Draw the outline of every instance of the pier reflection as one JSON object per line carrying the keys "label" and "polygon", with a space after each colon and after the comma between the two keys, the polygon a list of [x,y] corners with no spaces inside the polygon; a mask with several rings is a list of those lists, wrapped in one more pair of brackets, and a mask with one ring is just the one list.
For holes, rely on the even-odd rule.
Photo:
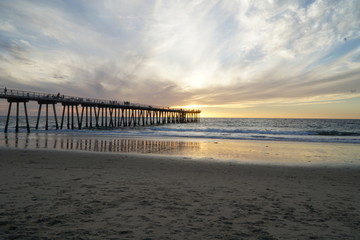
{"label": "pier reflection", "polygon": [[175,154],[188,153],[194,151],[198,151],[200,147],[200,142],[178,141],[154,140],[130,139],[110,139],[90,137],[79,137],[58,135],[38,134],[6,134],[0,141],[0,145],[10,148],[33,149],[44,149],[71,150],[95,152],[124,153],[156,153]]}
{"label": "pier reflection", "polygon": [[320,144],[296,142],[291,143],[287,142],[282,142],[240,141],[234,142],[226,141],[220,142],[216,141],[205,141],[169,140],[163,139],[159,140],[151,139],[123,139],[92,135],[52,134],[43,133],[23,134],[5,134],[0,132],[0,159],[4,158],[1,151],[4,147],[15,149],[52,149],[68,151],[80,151],[108,153],[136,153],[159,154],[188,157],[198,159],[220,161],[228,161],[240,163],[285,165],[308,166],[322,165],[329,166],[350,166],[359,167],[360,165],[358,144]]}

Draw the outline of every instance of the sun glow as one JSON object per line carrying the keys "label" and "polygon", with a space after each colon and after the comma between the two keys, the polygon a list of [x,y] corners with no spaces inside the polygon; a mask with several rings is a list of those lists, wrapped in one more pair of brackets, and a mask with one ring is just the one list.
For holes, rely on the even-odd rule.
{"label": "sun glow", "polygon": [[199,109],[208,107],[208,105],[202,105],[190,104],[192,105],[180,106],[173,106],[173,108],[178,108],[187,109],[191,109],[198,110]]}

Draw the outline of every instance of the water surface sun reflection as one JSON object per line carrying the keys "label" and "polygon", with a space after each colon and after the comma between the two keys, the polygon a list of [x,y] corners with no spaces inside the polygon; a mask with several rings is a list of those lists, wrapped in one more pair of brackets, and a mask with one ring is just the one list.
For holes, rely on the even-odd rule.
{"label": "water surface sun reflection", "polygon": [[110,153],[126,153],[157,154],[179,156],[205,160],[239,163],[289,165],[313,166],[314,165],[337,166],[347,166],[360,167],[360,150],[358,144],[322,143],[286,142],[258,141],[226,141],[195,139],[159,139],[127,138],[129,139],[110,137],[84,135],[33,133],[28,134],[24,133],[17,134],[13,133],[5,134],[0,132],[0,147],[20,149],[40,149]]}

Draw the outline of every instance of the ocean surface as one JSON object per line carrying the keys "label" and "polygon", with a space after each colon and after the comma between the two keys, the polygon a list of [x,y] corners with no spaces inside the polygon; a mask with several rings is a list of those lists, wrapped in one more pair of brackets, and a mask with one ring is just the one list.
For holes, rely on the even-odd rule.
{"label": "ocean surface", "polygon": [[[49,116],[49,130],[45,132],[45,118],[41,119],[38,130],[35,129],[36,121],[36,117],[30,117],[31,133],[37,133],[79,135],[85,137],[86,135],[116,138],[156,138],[160,139],[165,138],[174,138],[209,139],[213,140],[217,139],[224,140],[246,140],[251,141],[256,140],[269,141],[308,142],[331,143],[341,143],[360,144],[360,119],[355,120],[333,119],[267,119],[245,118],[204,118],[198,123],[174,124],[145,126],[118,128],[106,129],[56,130],[53,118]],[[9,132],[15,132],[15,119],[11,117],[9,125]],[[26,132],[25,123],[25,118],[20,118],[20,132]],[[0,118],[0,131],[3,133],[6,119],[4,116]]]}
{"label": "ocean surface", "polygon": [[99,129],[92,129],[56,130],[53,116],[49,118],[49,130],[45,131],[45,118],[41,119],[38,130],[35,129],[36,117],[30,117],[31,134],[26,133],[25,119],[20,119],[20,132],[15,134],[15,119],[11,117],[8,133],[4,133],[5,117],[0,117],[0,148],[64,150],[69,151],[82,151],[108,153],[157,154],[171,156],[180,156],[186,159],[208,160],[260,164],[294,165],[309,166],[319,165],[332,166],[360,167],[360,120],[306,119],[219,119],[203,118],[199,123],[190,123]]}

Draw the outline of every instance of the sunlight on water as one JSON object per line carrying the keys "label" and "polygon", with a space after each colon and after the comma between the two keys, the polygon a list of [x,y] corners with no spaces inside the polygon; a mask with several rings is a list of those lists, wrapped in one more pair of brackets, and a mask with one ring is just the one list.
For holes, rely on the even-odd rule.
{"label": "sunlight on water", "polygon": [[[150,137],[167,138],[190,138],[213,139],[236,140],[255,140],[303,142],[314,142],[351,143],[360,144],[360,120],[312,119],[201,119],[200,123],[172,124],[133,127],[101,129],[91,128],[93,129],[71,130],[64,129],[60,131],[55,129],[55,122],[50,117],[50,131],[44,131],[44,119],[42,118],[39,125],[39,130],[34,129],[36,122],[36,117],[30,117],[31,133],[62,133],[87,135],[114,136],[121,138],[142,137],[146,138]],[[0,131],[3,131],[4,127],[5,117],[0,117]],[[26,132],[24,119],[20,119],[21,132]],[[9,132],[14,132],[14,119],[11,119]]]}
{"label": "sunlight on water", "polygon": [[322,143],[286,142],[252,141],[222,141],[191,139],[143,139],[135,138],[129,139],[100,136],[88,136],[61,134],[30,134],[22,133],[18,134],[12,133],[5,134],[1,132],[0,146],[15,149],[37,149],[83,151],[109,153],[127,153],[154,154],[180,156],[201,160],[221,161],[237,163],[271,164],[286,165],[294,165],[311,166],[316,165],[339,166],[360,166],[360,149],[358,144]]}
{"label": "sunlight on water", "polygon": [[[360,120],[305,119],[201,119],[201,123],[173,124],[103,129],[96,128],[90,129],[58,130],[54,129],[54,122],[50,122],[50,131],[44,131],[44,119],[41,119],[38,131],[31,127],[31,133],[27,134],[24,125],[24,119],[20,119],[21,132],[17,135],[12,127],[7,134],[3,133],[5,117],[0,117],[0,147],[24,149],[50,149],[118,153],[162,154],[188,157],[198,159],[211,159],[219,161],[256,163],[314,165],[318,164],[360,166]],[[30,117],[30,125],[35,126],[36,117]],[[9,123],[14,124],[14,119]]]}

